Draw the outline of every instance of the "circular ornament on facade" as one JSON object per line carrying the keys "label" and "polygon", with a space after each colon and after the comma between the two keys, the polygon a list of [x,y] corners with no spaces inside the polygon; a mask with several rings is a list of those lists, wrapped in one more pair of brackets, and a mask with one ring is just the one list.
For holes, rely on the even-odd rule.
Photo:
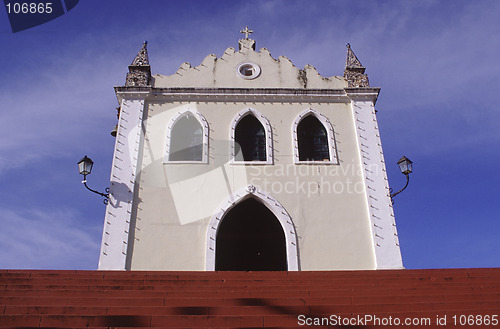
{"label": "circular ornament on facade", "polygon": [[244,79],[249,80],[257,78],[260,74],[261,70],[260,66],[254,63],[248,62],[243,62],[238,65],[236,71],[239,77]]}

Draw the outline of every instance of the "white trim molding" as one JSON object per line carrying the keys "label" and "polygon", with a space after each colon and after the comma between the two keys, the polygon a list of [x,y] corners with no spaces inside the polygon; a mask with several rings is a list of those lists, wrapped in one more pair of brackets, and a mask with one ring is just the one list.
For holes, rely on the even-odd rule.
{"label": "white trim molding", "polygon": [[206,252],[206,271],[215,271],[216,245],[216,240],[218,231],[220,224],[224,219],[225,214],[241,202],[249,198],[254,198],[264,204],[275,216],[281,224],[285,237],[286,243],[287,265],[288,271],[300,271],[298,249],[298,241],[294,224],[291,217],[283,206],[274,198],[265,192],[252,185],[248,185],[246,188],[239,191],[235,194],[231,196],[220,205],[216,213],[211,218],[207,229]]}
{"label": "white trim molding", "polygon": [[[170,121],[167,127],[163,163],[175,164],[198,163],[208,163],[208,155],[209,149],[208,145],[209,141],[209,129],[208,122],[204,116],[200,112],[190,107],[188,107],[183,110],[178,112]],[[169,160],[170,156],[170,152],[172,137],[172,130],[175,124],[183,117],[190,114],[201,124],[202,130],[202,161],[173,161]]]}
{"label": "white trim molding", "polygon": [[[273,164],[273,145],[272,128],[267,118],[261,113],[257,110],[249,107],[244,109],[238,113],[232,121],[230,129],[230,136],[231,158],[231,164]],[[242,119],[248,115],[253,115],[262,125],[265,129],[266,139],[266,161],[239,161],[235,160],[235,137],[236,127],[240,121]]]}
{"label": "white trim molding", "polygon": [[196,101],[197,102],[212,102],[216,101],[233,102],[240,102],[243,98],[248,102],[260,102],[264,101],[275,102],[279,101],[282,102],[305,103],[311,102],[320,103],[348,103],[350,100],[348,93],[355,92],[359,95],[363,95],[372,98],[377,98],[380,88],[365,87],[361,88],[325,89],[302,89],[298,91],[294,88],[205,88],[183,87],[177,88],[135,87],[122,87],[114,87],[120,102],[124,94],[136,93],[137,94],[145,94],[149,100],[159,101],[164,100],[184,102]]}
{"label": "white trim molding", "polygon": [[394,214],[389,194],[389,187],[384,158],[376,115],[375,108],[376,95],[368,95],[362,91],[359,92],[355,89],[350,89],[348,95],[351,99],[351,105],[355,127],[360,160],[365,184],[367,205],[373,241],[377,269],[401,269],[403,266]]}
{"label": "white trim molding", "polygon": [[[332,124],[328,118],[318,111],[312,108],[308,108],[301,112],[294,121],[293,124],[292,134],[293,146],[294,164],[338,164],[337,148],[336,147],[335,136]],[[299,158],[298,137],[297,130],[298,126],[302,119],[310,115],[311,115],[318,119],[326,129],[327,133],[329,156],[329,161],[300,161]]]}
{"label": "white trim molding", "polygon": [[130,257],[131,248],[130,243],[130,231],[135,229],[133,224],[134,198],[137,192],[136,184],[139,173],[139,157],[143,136],[141,126],[144,114],[145,105],[144,94],[124,94],[119,97],[120,103],[120,113],[111,172],[109,200],[106,210],[98,270],[127,270],[127,263]]}

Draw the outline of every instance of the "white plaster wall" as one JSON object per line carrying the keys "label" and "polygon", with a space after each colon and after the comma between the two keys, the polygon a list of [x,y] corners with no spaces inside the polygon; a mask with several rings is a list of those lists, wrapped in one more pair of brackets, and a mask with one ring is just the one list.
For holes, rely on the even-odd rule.
{"label": "white plaster wall", "polygon": [[[137,210],[134,245],[131,261],[131,269],[184,270],[205,270],[206,239],[209,220],[226,197],[250,184],[255,185],[279,201],[290,215],[297,228],[300,270],[356,269],[372,269],[376,267],[365,193],[357,149],[352,110],[349,103],[310,103],[218,102],[183,103],[158,101],[147,103],[147,119],[144,125],[146,130],[140,178],[140,187],[136,196]],[[167,126],[176,113],[187,106],[193,107],[208,120],[210,131],[209,164],[164,164],[162,160]],[[231,122],[241,110],[249,107],[254,108],[263,114],[270,122],[273,129],[274,165],[247,166],[228,163],[230,159],[229,141]],[[339,161],[339,165],[329,164],[294,165],[292,135],[293,123],[297,116],[307,108],[312,108],[324,114],[332,123],[335,133]],[[191,185],[179,186],[182,182],[191,180]],[[187,207],[191,210],[186,214],[181,207]]]}

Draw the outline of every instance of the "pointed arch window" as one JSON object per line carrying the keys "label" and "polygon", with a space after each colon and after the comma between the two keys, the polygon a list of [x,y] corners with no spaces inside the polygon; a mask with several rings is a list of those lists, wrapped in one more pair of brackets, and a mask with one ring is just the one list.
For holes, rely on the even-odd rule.
{"label": "pointed arch window", "polygon": [[235,140],[236,144],[235,146],[237,155],[241,155],[238,160],[243,161],[265,161],[267,157],[266,154],[266,144],[264,127],[262,125],[253,115],[247,115],[238,123],[235,129]]}
{"label": "pointed arch window", "polygon": [[294,157],[296,163],[313,163],[317,162],[326,163],[337,163],[337,157],[334,136],[333,128],[329,120],[318,112],[312,109],[310,109],[303,112],[294,122],[294,140],[295,148]]}
{"label": "pointed arch window", "polygon": [[267,119],[260,113],[253,109],[245,109],[237,115],[233,122],[231,131],[233,163],[242,163],[251,162],[255,164],[268,164],[272,163],[272,148],[271,127]]}
{"label": "pointed arch window", "polygon": [[207,154],[208,150],[208,125],[205,119],[200,113],[189,110],[179,113],[172,121],[168,128],[165,162],[187,163],[206,162],[208,158]]}
{"label": "pointed arch window", "polygon": [[319,161],[330,160],[328,144],[328,138],[326,129],[316,117],[309,115],[300,122],[297,128],[298,149],[299,155],[299,161]]}

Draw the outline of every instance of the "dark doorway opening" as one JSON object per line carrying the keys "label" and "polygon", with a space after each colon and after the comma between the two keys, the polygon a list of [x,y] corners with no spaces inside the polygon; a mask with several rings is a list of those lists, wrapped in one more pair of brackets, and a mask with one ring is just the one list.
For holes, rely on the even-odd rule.
{"label": "dark doorway opening", "polygon": [[282,227],[279,221],[273,213],[263,204],[252,198],[250,198],[238,204],[227,213],[223,218],[218,230],[216,241],[216,249],[215,270],[222,271],[287,271],[286,240]]}

